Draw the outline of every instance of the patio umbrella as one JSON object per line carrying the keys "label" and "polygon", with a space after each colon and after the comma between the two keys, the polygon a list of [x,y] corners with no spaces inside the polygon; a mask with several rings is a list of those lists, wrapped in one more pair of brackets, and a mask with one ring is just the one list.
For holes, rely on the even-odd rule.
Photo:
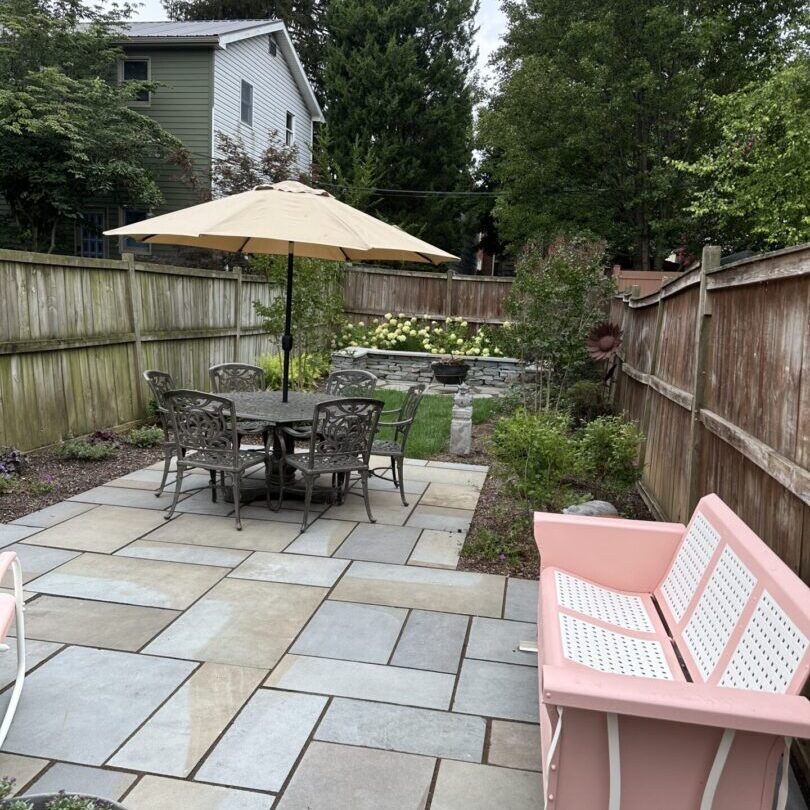
{"label": "patio umbrella", "polygon": [[151,244],[172,244],[235,252],[287,255],[285,331],[282,337],[283,365],[283,402],[288,399],[290,351],[292,347],[291,320],[294,256],[339,261],[384,260],[421,262],[435,265],[459,258],[341,202],[327,192],[295,181],[285,181],[270,185],[260,185],[250,191],[222,198],[104,232],[111,236],[125,236]]}

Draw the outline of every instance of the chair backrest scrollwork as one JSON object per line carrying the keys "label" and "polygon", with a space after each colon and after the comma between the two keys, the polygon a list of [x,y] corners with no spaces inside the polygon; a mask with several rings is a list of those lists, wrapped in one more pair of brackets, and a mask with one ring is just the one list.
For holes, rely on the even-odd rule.
{"label": "chair backrest scrollwork", "polygon": [[356,456],[368,465],[373,439],[384,403],[382,401],[365,398],[343,398],[320,403],[316,406],[313,417],[313,426],[309,449],[309,461],[313,465],[339,457]]}
{"label": "chair backrest scrollwork", "polygon": [[329,395],[347,397],[368,397],[376,390],[377,377],[368,371],[356,369],[333,371],[328,375],[325,385],[325,393]]}
{"label": "chair backrest scrollwork", "polygon": [[236,363],[225,363],[209,367],[209,373],[213,393],[231,393],[265,391],[267,386],[265,371],[260,367],[248,364]]}
{"label": "chair backrest scrollwork", "polygon": [[198,391],[180,389],[165,393],[165,400],[177,444],[185,450],[205,452],[224,465],[237,464],[239,444],[236,425],[233,413],[233,403],[225,397]]}

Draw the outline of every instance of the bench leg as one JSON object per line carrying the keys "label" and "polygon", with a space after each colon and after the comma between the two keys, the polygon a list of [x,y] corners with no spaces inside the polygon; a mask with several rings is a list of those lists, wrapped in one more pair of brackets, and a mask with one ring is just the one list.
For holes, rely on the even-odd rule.
{"label": "bench leg", "polygon": [[[552,761],[558,745],[562,729],[562,725],[563,707],[557,707],[558,720],[550,744],[544,771],[543,770],[544,777],[548,777],[552,771],[556,769],[556,765],[552,765]],[[544,810],[547,806],[548,801],[553,800],[553,796],[548,793],[548,778],[544,778],[543,803]]]}
{"label": "bench leg", "polygon": [[722,736],[711,768],[709,774],[700,806],[700,810],[712,810],[716,790],[728,757],[735,735],[735,731],[731,729],[726,729]]}
{"label": "bench leg", "polygon": [[621,798],[621,778],[618,716],[614,713],[607,713],[607,726],[610,780],[609,785],[609,799],[608,810],[620,810]]}

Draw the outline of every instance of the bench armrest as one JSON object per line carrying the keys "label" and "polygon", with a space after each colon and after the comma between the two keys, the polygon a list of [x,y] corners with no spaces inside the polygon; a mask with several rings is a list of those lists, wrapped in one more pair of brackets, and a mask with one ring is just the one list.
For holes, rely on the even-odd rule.
{"label": "bench armrest", "polygon": [[12,551],[7,551],[0,553],[0,579],[1,581],[10,567],[17,558],[17,554]]}
{"label": "bench armrest", "polygon": [[651,593],[661,582],[685,532],[683,524],[632,520],[617,518],[599,518],[537,512],[534,517],[534,534],[543,567],[557,567],[610,588],[621,590]]}
{"label": "bench armrest", "polygon": [[800,696],[742,690],[697,683],[689,683],[610,674],[571,667],[543,666],[543,701],[553,705],[674,722],[799,738],[810,738],[810,701]]}

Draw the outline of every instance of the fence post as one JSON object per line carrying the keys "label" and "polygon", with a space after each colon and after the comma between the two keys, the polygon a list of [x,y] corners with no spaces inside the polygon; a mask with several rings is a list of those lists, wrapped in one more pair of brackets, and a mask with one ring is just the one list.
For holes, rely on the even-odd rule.
{"label": "fence post", "polygon": [[143,373],[145,369],[141,331],[142,321],[142,305],[139,286],[136,272],[135,257],[133,253],[124,253],[121,258],[127,263],[127,273],[128,281],[127,285],[130,309],[133,327],[135,360],[137,381],[136,388],[138,405],[141,412],[145,412],[145,406]]}
{"label": "fence post", "polygon": [[447,319],[453,315],[453,287],[454,271],[452,267],[448,267],[447,272],[444,314]]}
{"label": "fence post", "polygon": [[242,314],[242,271],[241,267],[237,267],[235,272],[236,274],[235,321],[235,353],[234,357],[236,362],[241,362],[241,357],[240,353],[241,345],[241,332],[242,326],[241,322]]}
{"label": "fence post", "polygon": [[656,376],[660,352],[663,317],[664,300],[659,289],[659,298],[656,307],[656,318],[654,332],[653,345],[648,372],[648,382],[646,387],[640,427],[644,436],[639,452],[642,467],[646,468],[646,459],[647,439],[651,417],[652,383],[652,378]]}
{"label": "fence post", "polygon": [[687,518],[693,511],[699,499],[699,479],[701,455],[701,447],[700,412],[704,401],[706,372],[706,363],[710,330],[711,303],[709,299],[707,285],[707,273],[720,266],[721,250],[720,246],[704,246],[702,253],[698,306],[695,327],[694,355],[693,366],[692,402],[688,451],[687,507],[685,511]]}

